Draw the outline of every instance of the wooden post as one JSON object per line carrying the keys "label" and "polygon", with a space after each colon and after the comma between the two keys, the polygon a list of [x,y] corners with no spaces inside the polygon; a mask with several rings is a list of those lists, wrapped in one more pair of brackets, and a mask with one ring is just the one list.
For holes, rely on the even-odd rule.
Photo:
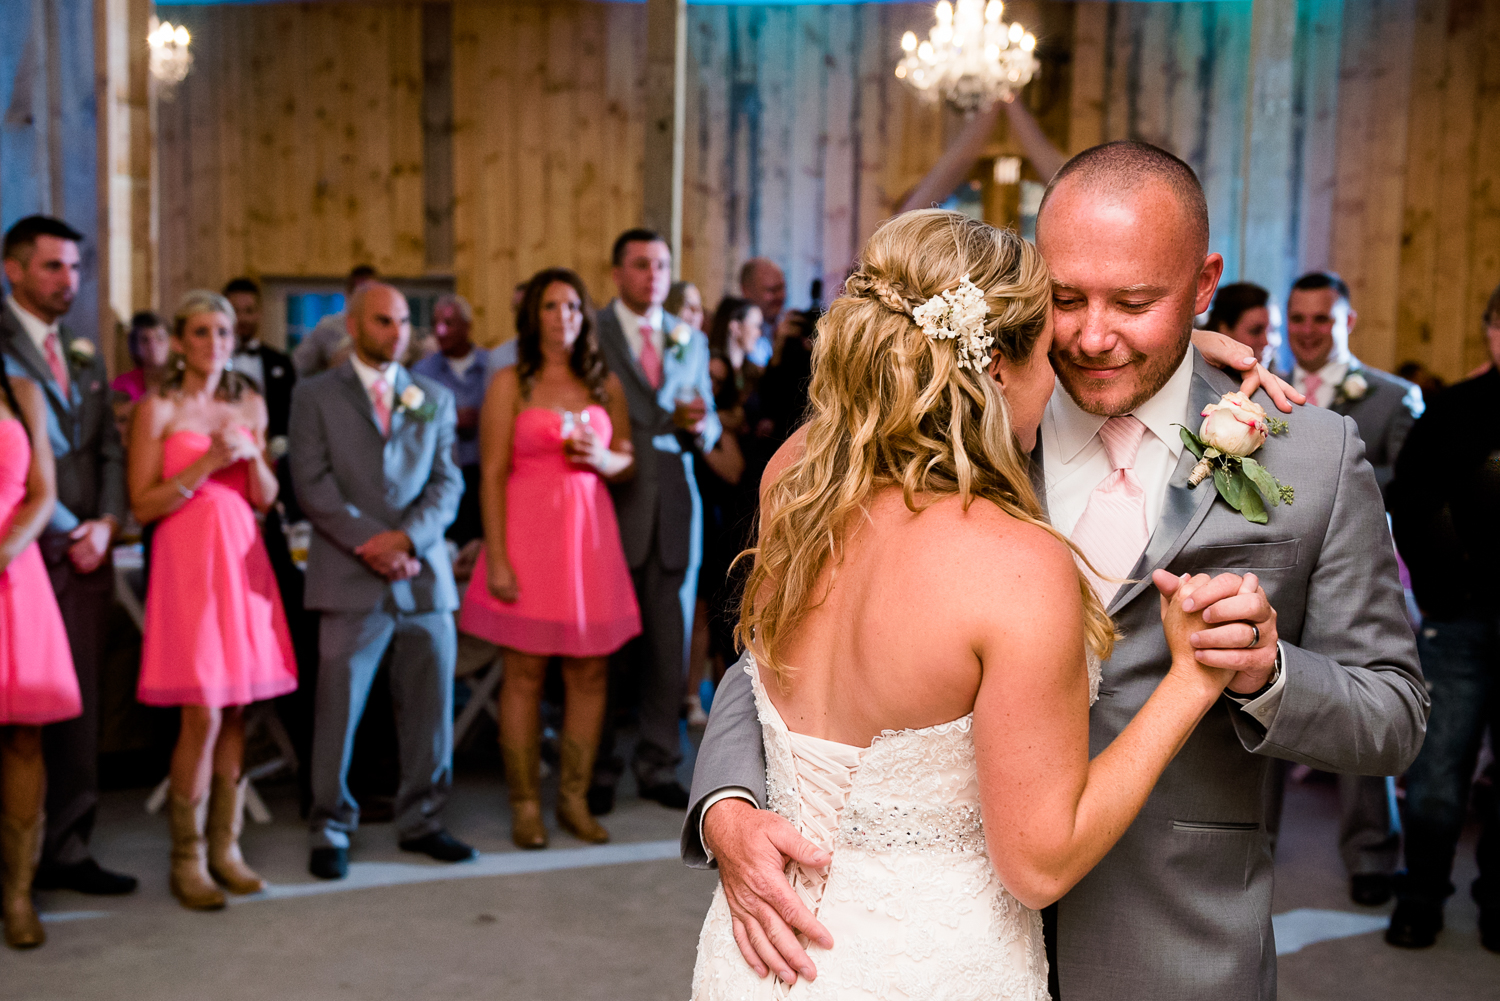
{"label": "wooden post", "polygon": [[422,105],[423,144],[424,242],[426,266],[429,273],[450,273],[454,266],[453,60],[453,8],[450,2],[432,2],[422,4],[422,52],[423,74]]}
{"label": "wooden post", "polygon": [[644,148],[643,223],[666,236],[673,253],[673,275],[680,278],[682,231],[684,162],[686,46],[686,0],[647,0],[646,134]]}
{"label": "wooden post", "polygon": [[1275,301],[1282,301],[1290,284],[1295,261],[1293,158],[1293,119],[1294,49],[1297,21],[1297,0],[1255,0],[1252,15],[1251,60],[1245,119],[1245,141],[1242,163],[1240,249],[1240,274],[1228,278],[1255,282],[1269,288]]}

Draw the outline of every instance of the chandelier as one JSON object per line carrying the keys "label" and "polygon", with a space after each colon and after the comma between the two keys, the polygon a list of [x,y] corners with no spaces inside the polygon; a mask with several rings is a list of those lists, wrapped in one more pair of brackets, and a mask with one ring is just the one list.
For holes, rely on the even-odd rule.
{"label": "chandelier", "polygon": [[165,85],[170,87],[181,82],[189,72],[193,58],[189,49],[191,37],[187,27],[180,25],[175,26],[168,22],[159,22],[153,15],[147,40],[150,52],[149,67],[152,76]]}
{"label": "chandelier", "polygon": [[960,112],[972,113],[988,107],[998,100],[1007,99],[1026,85],[1041,66],[1033,54],[1037,40],[1018,23],[1002,21],[1003,3],[999,0],[957,0],[956,5],[944,0],[936,5],[936,23],[929,31],[927,40],[919,42],[915,32],[907,31],[901,40],[905,56],[896,67],[895,76],[927,100],[943,99]]}

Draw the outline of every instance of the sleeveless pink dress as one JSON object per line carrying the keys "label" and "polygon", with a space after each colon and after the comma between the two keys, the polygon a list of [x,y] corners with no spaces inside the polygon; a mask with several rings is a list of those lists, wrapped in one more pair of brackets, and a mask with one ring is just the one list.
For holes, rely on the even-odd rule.
{"label": "sleeveless pink dress", "polygon": [[[33,541],[0,572],[0,725],[44,725],[76,717],[81,713],[80,691],[62,618],[38,545]],[[31,458],[30,442],[24,425],[15,418],[0,420],[0,538],[9,530],[16,510],[25,498]]]}
{"label": "sleeveless pink dress", "polygon": [[[513,605],[500,602],[487,591],[487,559],[481,554],[466,592],[459,624],[461,630],[499,645],[531,654],[588,657],[609,655],[641,632],[641,622],[611,500],[604,481],[594,471],[568,462],[563,451],[560,413],[535,406],[521,411],[515,421],[511,470],[507,483],[507,549],[519,587],[519,598]],[[604,407],[589,406],[590,424],[606,442],[612,437],[612,425]]]}
{"label": "sleeveless pink dress", "polygon": [[[138,700],[146,705],[240,706],[286,694],[297,688],[296,663],[277,585],[248,497],[248,464],[239,461],[211,476],[181,508],[158,521],[152,544]],[[177,431],[163,441],[163,476],[170,479],[208,451],[211,438],[198,432]]]}

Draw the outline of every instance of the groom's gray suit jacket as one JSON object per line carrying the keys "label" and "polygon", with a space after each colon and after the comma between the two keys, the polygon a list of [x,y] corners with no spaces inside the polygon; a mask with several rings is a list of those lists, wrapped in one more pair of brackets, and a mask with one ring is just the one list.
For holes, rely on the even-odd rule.
{"label": "groom's gray suit jacket", "polygon": [[[1272,861],[1264,828],[1262,787],[1273,756],[1331,771],[1373,775],[1399,774],[1416,755],[1424,735],[1428,706],[1379,492],[1353,420],[1310,406],[1287,417],[1289,433],[1269,439],[1256,458],[1297,491],[1294,505],[1271,508],[1268,525],[1252,525],[1218,498],[1210,481],[1191,489],[1185,482],[1195,460],[1185,449],[1146,552],[1108,607],[1122,636],[1104,670],[1101,698],[1091,711],[1091,755],[1101,753],[1142,707],[1170,665],[1150,571],[1257,573],[1278,615],[1286,681],[1269,731],[1228,698],[1210,711],[1166,771],[1137,819],[1106,858],[1058,904],[1057,971],[1062,1001],[1252,1001],[1276,997],[1275,952],[1271,925]],[[739,668],[730,670],[717,696],[699,757],[682,844],[689,865],[706,864],[697,825],[703,797],[731,785],[748,789],[765,801],[762,741],[747,677]],[[1238,385],[1194,354],[1194,376],[1184,425],[1196,429],[1201,409]],[[1033,475],[1040,479],[1040,454],[1035,454]]]}

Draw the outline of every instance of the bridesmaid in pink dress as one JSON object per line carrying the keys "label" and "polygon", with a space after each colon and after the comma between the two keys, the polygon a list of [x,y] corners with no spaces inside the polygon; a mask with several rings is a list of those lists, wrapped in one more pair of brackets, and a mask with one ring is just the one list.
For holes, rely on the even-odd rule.
{"label": "bridesmaid in pink dress", "polygon": [[188,292],[174,317],[172,372],[159,393],[144,397],[133,416],[128,473],[133,512],[141,524],[158,523],[152,543],[138,700],[147,705],[182,706],[181,728],[171,767],[169,800],[172,840],[171,890],[190,909],[216,909],[226,902],[215,881],[234,893],[255,893],[265,884],[244,862],[238,843],[245,789],[241,774],[244,740],[243,706],[295,690],[296,667],[280,597],[254,513],[271,507],[279,486],[265,453],[267,407],[251,381],[228,369],[235,347],[235,315],[229,303],[215,292]]}
{"label": "bridesmaid in pink dress", "polygon": [[486,542],[465,596],[459,628],[504,647],[504,676],[499,699],[501,740],[512,811],[512,838],[522,848],[545,848],[548,839],[540,808],[539,705],[548,658],[560,655],[566,692],[557,814],[560,825],[581,840],[602,844],[610,835],[589,813],[586,797],[605,712],[608,657],[642,629],[607,482],[623,481],[634,472],[629,420],[622,384],[606,370],[592,329],[594,312],[581,278],[568,269],[548,269],[530,279],[518,318],[518,363],[494,375],[481,412],[482,508]]}
{"label": "bridesmaid in pink dress", "polygon": [[0,359],[0,860],[5,941],[14,949],[40,946],[46,939],[30,894],[43,840],[45,776],[40,727],[75,717],[81,713],[80,692],[60,612],[36,541],[52,516],[56,496],[53,461],[47,431],[46,404],[41,390],[29,379],[7,375]]}

